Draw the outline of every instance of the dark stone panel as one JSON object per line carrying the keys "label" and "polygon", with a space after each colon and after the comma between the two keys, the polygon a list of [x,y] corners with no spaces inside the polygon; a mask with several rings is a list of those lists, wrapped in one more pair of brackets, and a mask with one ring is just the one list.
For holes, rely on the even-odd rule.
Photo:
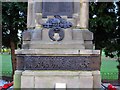
{"label": "dark stone panel", "polygon": [[65,16],[68,16],[70,19],[72,17],[73,11],[73,2],[42,2],[42,17],[45,18],[48,16],[53,15],[51,16],[58,15],[63,16],[61,15]]}
{"label": "dark stone panel", "polygon": [[96,70],[100,70],[100,56],[26,56],[22,55],[24,56],[18,56],[19,59],[16,61],[18,61],[17,68],[18,70],[22,70],[20,69],[25,70],[80,70],[87,71]]}
{"label": "dark stone panel", "polygon": [[23,70],[24,68],[24,56],[17,56],[17,65],[16,69],[19,70]]}

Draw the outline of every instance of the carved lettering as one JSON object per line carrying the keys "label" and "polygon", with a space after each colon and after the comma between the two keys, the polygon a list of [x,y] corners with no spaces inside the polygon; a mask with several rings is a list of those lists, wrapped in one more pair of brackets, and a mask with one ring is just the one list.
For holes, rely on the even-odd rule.
{"label": "carved lettering", "polygon": [[98,56],[20,56],[22,57],[18,57],[20,58],[24,57],[22,61],[25,63],[19,63],[20,61],[17,63],[19,64],[17,70],[18,68],[18,70],[22,68],[22,69],[27,70],[89,70],[87,71],[92,70],[100,70],[100,57]]}

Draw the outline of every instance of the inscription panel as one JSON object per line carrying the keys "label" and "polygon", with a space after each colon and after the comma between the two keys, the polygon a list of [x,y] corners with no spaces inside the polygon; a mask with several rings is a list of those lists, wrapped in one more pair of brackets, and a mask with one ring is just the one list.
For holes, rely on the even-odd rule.
{"label": "inscription panel", "polygon": [[[25,58],[23,59],[25,60],[21,60],[24,62],[24,68],[23,65],[19,65],[18,65],[17,69],[19,70],[20,69],[21,71],[21,68],[24,70],[83,70],[87,71],[96,70],[100,70],[100,57],[98,56],[20,56]],[[21,63],[20,63],[18,64],[23,64]],[[23,66],[21,67],[19,66]]]}
{"label": "inscription panel", "polygon": [[48,16],[60,15],[61,16],[68,16],[70,19],[72,17],[73,11],[73,2],[42,2],[42,17],[45,18]]}

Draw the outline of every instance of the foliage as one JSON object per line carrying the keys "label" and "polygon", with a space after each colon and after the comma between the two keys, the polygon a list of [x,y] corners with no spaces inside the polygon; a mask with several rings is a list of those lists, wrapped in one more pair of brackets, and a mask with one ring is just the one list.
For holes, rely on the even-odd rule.
{"label": "foliage", "polygon": [[[116,28],[120,26],[120,20],[117,21],[117,19],[119,15],[120,12],[119,11],[120,5],[116,4],[112,2],[108,2],[104,3],[100,2],[95,2],[97,3],[90,3],[90,29],[94,34],[94,41],[96,49],[103,49],[103,47],[106,55],[107,56],[113,57],[117,55],[118,57],[120,54],[120,28]],[[117,6],[117,11],[116,9]],[[118,3],[120,3],[119,1]]]}
{"label": "foliage", "polygon": [[15,44],[16,46],[19,40],[18,35],[18,30],[25,30],[26,28],[26,20],[27,22],[26,17],[27,19],[26,15],[27,17],[26,13],[27,3],[19,2],[20,3],[16,2],[3,2],[2,5],[2,33],[3,31],[2,36],[2,40],[3,38],[2,43],[2,44],[7,47],[10,47],[10,41],[13,41]]}
{"label": "foliage", "polygon": [[10,47],[11,49],[11,53],[12,67],[12,71],[13,69],[12,77],[14,74],[15,69],[16,71],[16,62],[15,49],[17,46],[18,40],[19,42],[18,32],[19,30],[23,30],[22,31],[26,29],[26,20],[27,22],[26,18],[27,19],[26,15],[27,17],[26,13],[27,9],[26,10],[27,6],[27,3],[23,2],[3,2],[2,5],[2,40],[3,38],[2,43],[5,47]]}

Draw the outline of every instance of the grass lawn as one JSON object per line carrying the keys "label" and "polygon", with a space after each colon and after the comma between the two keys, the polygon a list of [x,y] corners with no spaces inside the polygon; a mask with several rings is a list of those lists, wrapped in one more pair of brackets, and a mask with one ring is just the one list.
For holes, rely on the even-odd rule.
{"label": "grass lawn", "polygon": [[119,79],[118,78],[118,71],[117,67],[118,63],[116,60],[117,59],[113,59],[106,57],[105,56],[103,52],[102,55],[102,59],[101,57],[102,61],[101,68],[101,73],[102,79],[115,80]]}
{"label": "grass lawn", "polygon": [[[116,67],[117,67],[118,63],[117,61],[112,59],[111,61],[111,58],[106,58],[103,52],[102,56],[102,59],[101,72],[102,79],[108,79],[113,80],[118,79],[118,71]],[[7,54],[3,54],[2,56],[0,53],[0,57],[3,57],[1,58],[0,59],[0,64],[2,67],[2,75],[5,76],[11,76],[12,72],[12,71],[11,56]]]}
{"label": "grass lawn", "polygon": [[7,54],[3,54],[1,55],[0,53],[0,58],[1,56],[0,61],[0,66],[2,66],[1,71],[2,69],[2,76],[11,76],[12,74],[12,68],[11,59],[11,55]]}

